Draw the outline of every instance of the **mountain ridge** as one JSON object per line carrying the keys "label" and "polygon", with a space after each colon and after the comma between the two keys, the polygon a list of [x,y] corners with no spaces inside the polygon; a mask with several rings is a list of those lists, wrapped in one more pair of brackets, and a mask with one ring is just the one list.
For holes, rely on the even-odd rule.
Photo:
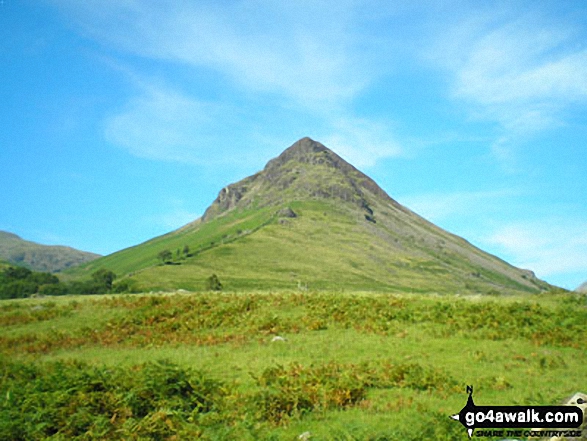
{"label": "mountain ridge", "polygon": [[55,273],[93,260],[102,256],[97,254],[78,250],[71,247],[60,245],[44,245],[23,239],[19,236],[13,233],[4,231],[0,231],[0,258],[11,264],[22,266],[35,271]]}
{"label": "mountain ridge", "polygon": [[[477,292],[486,293],[511,291],[538,292],[550,288],[529,271],[516,268],[506,262],[475,247],[465,240],[440,228],[398,203],[370,178],[323,145],[309,138],[302,138],[267,163],[261,171],[223,188],[201,218],[167,234],[85,265],[86,273],[101,268],[111,269],[146,290],[189,289],[204,289],[203,280],[212,273],[219,275],[227,288],[240,289],[295,288],[301,283],[317,289],[390,290],[433,292]],[[177,252],[168,265],[158,260],[157,255],[163,251]]]}

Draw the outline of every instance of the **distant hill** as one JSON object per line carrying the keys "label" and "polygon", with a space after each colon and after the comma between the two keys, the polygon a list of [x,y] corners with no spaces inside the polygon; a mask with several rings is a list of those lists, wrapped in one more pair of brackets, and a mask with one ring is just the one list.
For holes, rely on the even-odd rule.
{"label": "distant hill", "polygon": [[48,272],[57,272],[91,261],[101,256],[93,253],[80,251],[66,246],[53,246],[41,245],[33,242],[27,241],[12,233],[0,231],[0,259],[11,264],[22,266],[35,271]]}
{"label": "distant hill", "polygon": [[371,179],[323,145],[305,137],[295,143],[276,158],[269,161],[263,170],[223,189],[201,218],[175,231],[91,262],[73,271],[78,276],[88,275],[100,268],[116,271],[120,279],[128,279],[145,290],[204,289],[206,277],[216,273],[226,289],[307,289],[382,290],[413,292],[491,293],[518,292],[539,292],[549,288],[548,284],[536,278],[531,271],[519,269],[430,223],[393,199]]}
{"label": "distant hill", "polygon": [[587,293],[587,281],[586,281],[578,287],[575,291],[583,293]]}

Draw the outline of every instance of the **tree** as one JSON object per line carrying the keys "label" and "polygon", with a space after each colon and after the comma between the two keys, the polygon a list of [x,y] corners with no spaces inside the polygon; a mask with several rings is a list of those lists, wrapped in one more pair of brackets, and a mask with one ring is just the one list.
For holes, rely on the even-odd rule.
{"label": "tree", "polygon": [[188,245],[185,245],[183,249],[183,253],[184,257],[189,257],[189,255],[190,249]]}
{"label": "tree", "polygon": [[35,283],[27,280],[17,279],[5,284],[0,285],[0,298],[4,299],[21,298],[25,298],[37,292],[39,286]]}
{"label": "tree", "polygon": [[28,280],[33,281],[38,284],[40,285],[53,284],[57,284],[60,282],[58,277],[54,275],[49,273],[33,272],[28,279]]}
{"label": "tree", "polygon": [[125,279],[118,282],[113,287],[113,292],[118,293],[130,293],[137,292],[137,289],[133,280],[127,279]]}
{"label": "tree", "polygon": [[100,269],[92,274],[92,279],[97,283],[105,287],[106,291],[111,290],[113,282],[116,277],[115,273],[109,270],[104,269]]}
{"label": "tree", "polygon": [[207,289],[211,291],[221,291],[222,289],[222,285],[219,279],[216,274],[212,274],[207,280]]}
{"label": "tree", "polygon": [[160,252],[159,251],[158,257],[162,262],[164,264],[170,263],[172,260],[173,256],[171,252],[167,249]]}
{"label": "tree", "polygon": [[10,280],[24,280],[28,278],[32,275],[32,271],[26,268],[16,266],[18,267],[9,267],[4,270],[4,275]]}
{"label": "tree", "polygon": [[40,286],[37,292],[39,295],[52,296],[56,296],[63,295],[67,294],[68,288],[65,284],[61,283],[57,283],[53,284],[46,284]]}

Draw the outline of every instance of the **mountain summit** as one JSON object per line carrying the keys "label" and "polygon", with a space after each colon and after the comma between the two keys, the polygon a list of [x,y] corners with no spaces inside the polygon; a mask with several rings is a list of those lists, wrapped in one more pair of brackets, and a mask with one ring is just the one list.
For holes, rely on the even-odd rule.
{"label": "mountain summit", "polygon": [[[418,292],[458,292],[467,293],[538,292],[550,286],[535,278],[531,271],[518,269],[432,224],[395,201],[372,180],[325,146],[309,138],[302,138],[269,162],[260,172],[223,188],[201,218],[173,232],[90,263],[85,268],[86,274],[104,267],[144,290],[203,289],[205,280],[213,273],[218,275],[227,289],[263,289],[308,287],[312,289],[374,290]],[[162,251],[167,257],[161,260]]]}
{"label": "mountain summit", "polygon": [[392,199],[370,178],[358,170],[322,144],[306,137],[296,142],[277,157],[269,161],[262,171],[222,189],[217,198],[204,214],[203,221],[209,220],[236,208],[258,207],[281,203],[288,200],[315,198],[356,205],[364,210],[368,215],[372,215],[368,200],[375,198],[381,199],[401,209],[399,204]]}

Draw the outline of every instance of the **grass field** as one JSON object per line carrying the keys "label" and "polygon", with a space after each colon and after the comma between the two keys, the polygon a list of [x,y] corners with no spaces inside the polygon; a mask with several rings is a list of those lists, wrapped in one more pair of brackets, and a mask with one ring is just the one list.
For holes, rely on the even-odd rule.
{"label": "grass field", "polygon": [[202,439],[296,440],[305,433],[312,440],[467,440],[465,428],[448,417],[466,405],[465,385],[474,385],[477,405],[553,405],[580,389],[584,392],[587,373],[587,354],[584,348],[587,317],[587,297],[565,295],[484,296],[282,291],[278,292],[141,294],[118,296],[76,296],[8,301],[0,303],[0,348],[2,372],[0,376],[0,439]]}

